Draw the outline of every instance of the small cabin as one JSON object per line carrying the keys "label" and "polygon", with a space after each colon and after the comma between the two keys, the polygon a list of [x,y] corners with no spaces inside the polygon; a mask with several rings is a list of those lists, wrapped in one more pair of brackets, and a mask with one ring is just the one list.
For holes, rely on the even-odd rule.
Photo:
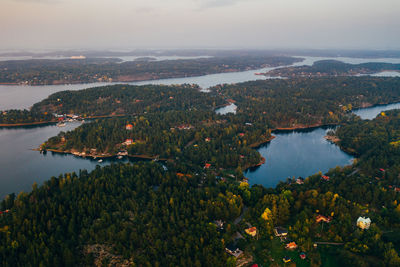
{"label": "small cabin", "polygon": [[330,179],[330,177],[325,175],[322,175],[321,178],[326,181],[329,181]]}
{"label": "small cabin", "polygon": [[124,143],[124,144],[128,146],[128,145],[132,145],[133,143],[133,139],[126,139]]}
{"label": "small cabin", "polygon": [[288,263],[291,262],[291,258],[287,256],[286,256],[282,259],[284,263]]}
{"label": "small cabin", "polygon": [[282,227],[275,227],[274,230],[275,236],[279,237],[283,237],[287,236],[288,233],[287,229],[286,229]]}
{"label": "small cabin", "polygon": [[286,249],[296,249],[297,248],[297,244],[295,242],[291,242],[286,245]]}
{"label": "small cabin", "polygon": [[227,253],[237,258],[238,257],[243,254],[243,250],[242,252],[237,246],[230,244],[232,245],[228,245],[225,249]]}
{"label": "small cabin", "polygon": [[327,217],[322,215],[317,215],[316,219],[316,223],[324,222],[326,223],[330,223],[332,219],[331,217]]}
{"label": "small cabin", "polygon": [[251,228],[245,229],[245,231],[246,233],[251,236],[254,237],[257,235],[257,228],[255,227],[249,227]]}

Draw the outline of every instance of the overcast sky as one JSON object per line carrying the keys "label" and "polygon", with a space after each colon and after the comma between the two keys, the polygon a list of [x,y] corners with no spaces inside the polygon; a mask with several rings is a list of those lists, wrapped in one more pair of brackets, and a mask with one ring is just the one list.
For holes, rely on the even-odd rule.
{"label": "overcast sky", "polygon": [[383,49],[400,49],[400,0],[144,0],[0,0],[0,49],[122,49],[145,48],[314,48]]}

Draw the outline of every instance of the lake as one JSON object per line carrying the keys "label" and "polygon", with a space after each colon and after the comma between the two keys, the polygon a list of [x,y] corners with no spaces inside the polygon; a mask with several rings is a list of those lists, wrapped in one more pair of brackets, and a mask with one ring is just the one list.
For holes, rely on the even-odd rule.
{"label": "lake", "polygon": [[[54,176],[68,172],[77,172],[81,169],[93,170],[98,165],[105,165],[116,161],[112,159],[99,163],[95,160],[85,159],[69,155],[54,154],[50,152],[44,155],[30,149],[36,148],[50,137],[57,135],[61,131],[66,131],[78,127],[81,123],[75,122],[61,128],[53,125],[17,128],[0,128],[0,143],[2,148],[0,152],[0,199],[11,192],[30,191],[34,182],[40,184]],[[260,153],[266,158],[266,163],[259,168],[246,171],[245,175],[250,178],[250,184],[258,183],[267,186],[273,186],[279,181],[294,176],[301,176],[305,177],[320,171],[326,171],[330,168],[340,165],[350,164],[352,157],[343,152],[336,146],[323,139],[326,130],[321,128],[310,130],[273,133],[278,137],[265,146],[259,148]],[[26,108],[55,92],[66,90],[77,90],[105,84],[91,84],[62,85],[52,86],[0,86],[0,110],[15,108]],[[233,83],[265,78],[253,73],[265,71],[272,68],[264,69],[234,73],[215,74],[198,77],[191,77],[139,82],[131,84],[164,84],[197,83],[204,89],[221,83]],[[375,117],[382,110],[398,108],[400,104],[394,104],[369,108],[355,111],[355,113],[365,118]],[[235,111],[235,105],[233,104],[216,111],[222,114]],[[297,63],[294,65],[310,64],[322,58],[307,58],[304,62]],[[126,158],[120,162],[129,162]]]}
{"label": "lake", "polygon": [[284,181],[287,178],[298,177],[300,176],[304,178],[320,171],[324,173],[331,168],[338,166],[351,165],[353,157],[340,150],[340,148],[324,139],[324,137],[329,129],[325,128],[317,128],[312,129],[293,131],[280,131],[272,133],[276,137],[271,142],[264,145],[258,149],[261,155],[266,159],[266,163],[258,167],[249,169],[244,172],[245,177],[249,178],[250,185],[260,184],[266,187],[275,187],[280,181]]}
{"label": "lake", "polygon": [[[47,180],[53,176],[57,176],[62,173],[77,171],[81,169],[93,170],[98,165],[103,165],[110,164],[113,160],[105,160],[100,164],[96,160],[84,159],[70,155],[66,155],[53,153],[41,154],[37,151],[31,150],[39,147],[38,146],[52,136],[56,135],[61,131],[71,130],[82,124],[79,121],[72,123],[67,123],[65,127],[60,128],[54,125],[12,128],[0,128],[0,140],[1,144],[0,157],[0,200],[8,193],[24,191],[30,191],[31,187],[34,182],[40,184]],[[127,159],[123,159],[122,162],[127,162]]]}

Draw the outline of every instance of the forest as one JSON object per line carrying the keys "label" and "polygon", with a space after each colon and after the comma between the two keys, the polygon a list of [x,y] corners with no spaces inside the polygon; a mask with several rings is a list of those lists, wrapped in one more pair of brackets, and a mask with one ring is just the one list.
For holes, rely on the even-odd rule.
{"label": "forest", "polygon": [[329,124],[336,124],[347,118],[348,113],[354,108],[367,107],[373,105],[391,103],[400,101],[400,92],[398,87],[400,83],[400,78],[354,77],[335,77],[331,78],[315,78],[273,79],[252,81],[230,85],[221,85],[211,88],[213,95],[222,96],[228,99],[233,99],[238,106],[237,113],[247,117],[249,121],[267,121],[272,128],[295,128],[307,126]]}
{"label": "forest", "polygon": [[[347,77],[253,81],[239,84],[215,86],[208,94],[200,92],[196,86],[131,86],[119,85],[79,91],[56,93],[33,107],[32,112],[65,113],[82,114],[87,117],[115,114],[122,117],[94,119],[69,132],[63,132],[42,144],[42,149],[72,152],[78,151],[90,156],[114,155],[124,151],[130,156],[148,155],[156,160],[98,167],[92,172],[83,171],[53,177],[41,186],[34,184],[30,193],[9,194],[0,204],[0,266],[250,266],[255,263],[266,266],[399,266],[400,228],[400,110],[383,112],[373,120],[362,120],[350,112],[353,108],[399,101],[399,78]],[[306,178],[288,179],[274,188],[265,188],[258,185],[250,186],[243,174],[245,168],[260,163],[261,157],[254,148],[258,143],[270,140],[272,129],[331,124],[341,124],[329,134],[336,136],[340,147],[357,157],[352,165],[334,168],[325,174],[317,173]],[[214,108],[233,101],[238,106],[236,114],[219,115],[214,112]],[[238,258],[226,252],[226,248],[235,246],[243,252]],[[287,237],[276,237],[276,227],[287,229]],[[361,218],[369,218],[370,226],[363,228],[356,222]],[[249,228],[256,231],[254,237],[248,233]],[[143,103],[138,108],[134,103]],[[292,249],[285,248],[291,243]]]}
{"label": "forest", "polygon": [[292,57],[280,56],[243,54],[236,56],[231,55],[206,58],[192,59],[152,61],[143,58],[138,60],[122,62],[116,58],[100,58],[74,59],[59,59],[55,60],[45,59],[19,60],[7,61],[0,61],[0,84],[18,84],[41,85],[80,83],[111,82],[127,82],[172,78],[196,76],[218,73],[241,71],[266,67],[280,66],[289,65],[295,62],[301,61],[301,59]]}
{"label": "forest", "polygon": [[[168,111],[170,112],[144,114],[140,116],[97,120],[83,125],[72,131],[66,133],[62,132],[57,136],[50,139],[42,145],[40,149],[68,152],[85,152],[86,156],[98,157],[102,154],[114,156],[125,151],[130,156],[145,156],[176,161],[192,166],[203,166],[210,163],[213,170],[221,168],[234,169],[238,167],[245,168],[256,165],[262,160],[257,151],[251,148],[252,144],[262,143],[272,139],[268,127],[260,125],[249,125],[234,116],[220,116],[211,111],[184,112],[180,111]],[[132,129],[126,129],[126,125],[131,125]],[[130,144],[125,144],[128,139],[132,140]]]}
{"label": "forest", "polygon": [[342,76],[346,76],[363,75],[372,74],[384,71],[400,71],[400,64],[384,63],[378,63],[372,62],[368,63],[354,64],[344,63],[340,61],[334,60],[321,60],[316,62],[311,66],[284,67],[272,70],[266,73],[265,75],[273,77],[325,77]]}
{"label": "forest", "polygon": [[[275,189],[258,186],[249,187],[247,180],[221,179],[211,170],[199,170],[193,171],[184,164],[171,162],[140,162],[132,164],[118,164],[96,169],[90,173],[83,171],[52,178],[41,186],[34,184],[32,192],[8,195],[1,203],[1,210],[10,210],[0,216],[0,256],[2,266],[62,266],[85,265],[178,266],[235,266],[237,262],[243,259],[267,266],[280,266],[282,255],[291,255],[293,260],[289,265],[298,263],[304,266],[399,266],[400,260],[398,249],[400,244],[400,195],[397,189],[400,184],[397,138],[400,125],[400,110],[383,113],[372,121],[361,121],[356,118],[337,129],[335,134],[342,139],[342,146],[352,148],[360,155],[354,165],[334,168],[324,175],[320,172],[307,178],[301,183],[291,179],[280,183]],[[245,253],[237,259],[223,251],[232,241]],[[277,225],[288,229],[288,235],[284,243],[274,236],[274,229]],[[369,217],[372,222],[368,229],[361,229],[355,225],[358,217]],[[257,228],[257,237],[250,236],[244,232],[250,225]],[[297,249],[290,251],[284,248],[286,242],[295,242]],[[308,255],[305,260],[297,259],[299,251]],[[224,222],[223,228],[218,228],[214,223],[217,219]],[[327,221],[317,222],[318,215],[326,216]],[[376,145],[366,145],[371,138],[377,139]],[[379,130],[373,132],[366,130],[374,124]],[[377,156],[373,163],[369,162],[371,152]],[[347,142],[344,136],[349,136],[354,142]],[[387,153],[387,149],[393,149],[391,153]]]}

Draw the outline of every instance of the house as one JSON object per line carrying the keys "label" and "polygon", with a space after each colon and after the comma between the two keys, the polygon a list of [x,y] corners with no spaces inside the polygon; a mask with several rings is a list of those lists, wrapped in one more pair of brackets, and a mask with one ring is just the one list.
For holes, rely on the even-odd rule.
{"label": "house", "polygon": [[284,264],[285,263],[287,263],[291,262],[291,258],[287,256],[286,255],[283,259]]}
{"label": "house", "polygon": [[295,242],[291,242],[286,245],[286,249],[296,249],[297,248],[297,244]]}
{"label": "house", "polygon": [[242,137],[246,134],[243,133],[239,133],[239,136]]}
{"label": "house", "polygon": [[126,139],[124,143],[123,144],[127,146],[130,145],[134,144],[133,143],[133,139]]}
{"label": "house", "polygon": [[299,255],[302,260],[306,259],[306,253],[305,252],[301,252]]}
{"label": "house", "polygon": [[330,223],[332,219],[331,217],[327,217],[322,215],[317,215],[316,219],[316,223],[320,223],[322,221],[326,223]]}
{"label": "house", "polygon": [[205,142],[210,142],[211,140],[211,138],[207,137],[206,139],[205,137]]}
{"label": "house", "polygon": [[321,178],[326,181],[329,181],[330,179],[330,177],[328,176],[322,175]]}
{"label": "house", "polygon": [[304,182],[303,178],[300,178],[300,177],[296,179],[296,184],[304,184]]}
{"label": "house", "polygon": [[371,219],[369,218],[359,217],[357,220],[357,226],[362,229],[369,229],[371,223]]}
{"label": "house", "polygon": [[257,234],[257,228],[255,227],[251,227],[247,229],[245,229],[245,231],[246,233],[253,237],[255,237]]}
{"label": "house", "polygon": [[209,169],[211,166],[211,164],[207,163],[206,163],[204,167],[204,169]]}
{"label": "house", "polygon": [[127,124],[126,126],[126,130],[132,130],[133,129],[133,125],[131,124]]}
{"label": "house", "polygon": [[283,237],[287,236],[288,233],[287,229],[286,229],[282,227],[275,227],[274,230],[275,236],[279,237]]}
{"label": "house", "polygon": [[216,225],[217,229],[222,230],[224,225],[224,222],[221,220],[215,220],[213,223]]}
{"label": "house", "polygon": [[237,258],[238,257],[243,254],[243,250],[242,252],[239,248],[232,244],[231,244],[229,245],[225,248],[225,249],[227,253]]}

